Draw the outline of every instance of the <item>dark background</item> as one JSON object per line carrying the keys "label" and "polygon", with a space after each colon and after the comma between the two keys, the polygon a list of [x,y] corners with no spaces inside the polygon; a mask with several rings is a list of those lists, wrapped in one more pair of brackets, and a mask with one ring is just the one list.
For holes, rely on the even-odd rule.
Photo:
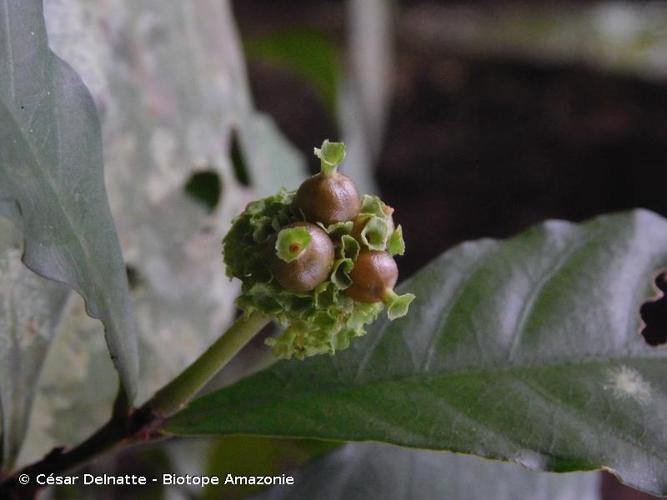
{"label": "dark background", "polygon": [[[545,219],[556,218],[578,221],[606,212],[639,207],[647,208],[667,216],[667,186],[664,173],[667,154],[667,85],[660,79],[597,69],[583,61],[557,61],[523,57],[508,52],[501,55],[461,50],[413,36],[420,28],[410,24],[410,11],[446,2],[410,1],[398,2],[395,47],[394,92],[381,156],[376,165],[381,196],[396,209],[396,217],[406,230],[407,253],[400,263],[403,276],[408,276],[432,258],[458,242],[483,237],[507,237]],[[249,57],[249,75],[256,106],[272,116],[297,149],[307,153],[325,137],[340,138],[335,119],[310,85],[287,67]],[[233,6],[244,41],[294,28],[315,30],[344,49],[346,17],[343,3],[323,0],[303,1],[237,0]],[[609,474],[604,476],[602,486],[605,499],[652,498],[619,485]],[[483,10],[492,4],[471,1],[465,6]]]}

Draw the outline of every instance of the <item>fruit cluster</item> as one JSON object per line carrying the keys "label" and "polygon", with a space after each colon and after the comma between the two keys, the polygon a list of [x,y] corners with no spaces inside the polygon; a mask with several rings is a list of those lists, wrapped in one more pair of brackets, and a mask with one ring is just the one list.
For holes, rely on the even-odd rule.
{"label": "fruit cluster", "polygon": [[389,320],[404,316],[414,298],[413,294],[397,295],[393,290],[398,277],[398,268],[393,256],[403,254],[405,249],[401,226],[395,227],[392,215],[394,210],[375,196],[360,197],[353,182],[336,170],[345,157],[345,144],[324,141],[322,147],[314,149],[321,162],[321,172],[305,180],[296,192],[281,191],[276,195],[250,203],[234,221],[231,229],[223,241],[223,251],[228,275],[242,280],[242,292],[236,303],[247,313],[258,310],[276,317],[286,328],[278,337],[267,339],[277,357],[302,359],[307,356],[324,353],[333,353],[348,347],[352,338],[365,334],[365,326],[375,320],[386,304]]}

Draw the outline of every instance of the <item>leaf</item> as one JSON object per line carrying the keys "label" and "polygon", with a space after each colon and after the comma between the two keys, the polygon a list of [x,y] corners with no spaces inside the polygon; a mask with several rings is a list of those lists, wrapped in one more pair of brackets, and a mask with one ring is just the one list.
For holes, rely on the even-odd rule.
{"label": "leaf", "polygon": [[[281,187],[291,190],[296,190],[305,176],[306,169],[304,158],[283,136],[273,121],[266,115],[256,112],[251,109],[246,109],[237,117],[242,149],[247,155],[252,177],[253,195],[250,199],[272,195]],[[247,92],[247,81],[244,80],[243,92]]]}
{"label": "leaf", "polygon": [[272,500],[302,498],[316,498],[320,500],[371,500],[436,499],[459,500],[514,500],[518,499],[549,500],[567,499],[592,500],[598,499],[598,475],[594,473],[573,473],[569,474],[535,473],[514,465],[489,461],[451,453],[414,450],[379,444],[350,444],[310,463],[294,474],[296,484],[276,486],[251,498],[255,500]]}
{"label": "leaf", "polygon": [[68,295],[68,289],[61,284],[43,279],[30,271],[21,263],[22,245],[22,235],[8,220],[0,217],[0,470],[10,470],[17,457],[26,432],[36,384]]}
{"label": "leaf", "polygon": [[656,493],[667,494],[667,431],[663,418],[667,405],[666,351],[647,347],[639,333],[639,306],[650,294],[654,270],[667,264],[667,220],[645,210],[600,217],[580,226],[553,220],[503,242],[488,240],[465,243],[443,254],[399,288],[418,295],[406,318],[395,322],[379,322],[373,332],[336,357],[319,357],[300,363],[282,363],[219,392],[200,398],[166,424],[167,431],[176,434],[254,434],[351,440],[376,440],[412,447],[450,450],[516,462],[536,470],[559,472],[611,468],[628,485]]}
{"label": "leaf", "polygon": [[[218,476],[224,484],[229,475],[233,476],[273,476],[289,473],[291,469],[301,466],[309,460],[321,455],[339,446],[338,443],[317,440],[260,438],[252,437],[225,437],[206,441],[211,446],[207,454],[208,462],[206,469],[199,473]],[[251,494],[263,490],[266,486],[235,484],[227,483],[224,487],[224,500],[246,499]],[[204,492],[203,498],[207,500],[218,500],[220,496],[220,485],[207,487]],[[319,498],[317,497],[302,497],[306,498]]]}
{"label": "leaf", "polygon": [[339,81],[341,77],[342,69],[341,58],[336,44],[321,33],[307,30],[292,29],[288,31],[268,34],[246,40],[245,47],[248,59],[261,61],[287,68],[315,90],[329,112],[334,114]]}
{"label": "leaf", "polygon": [[[142,402],[194,360],[223,330],[233,318],[239,285],[225,276],[220,243],[232,220],[248,202],[282,185],[294,189],[304,174],[302,155],[286,142],[271,120],[255,111],[250,98],[246,75],[229,3],[212,0],[189,2],[154,0],[120,0],[102,4],[85,0],[51,0],[44,5],[49,38],[54,51],[73,64],[95,96],[101,117],[109,199],[133,281],[131,292],[136,312],[141,360],[141,383],[137,400]],[[43,374],[23,461],[39,458],[52,446],[83,439],[107,418],[114,391],[108,365],[101,362],[94,326],[84,321],[74,304],[66,312],[68,328],[61,328]],[[186,192],[193,173],[205,171],[220,183],[221,191],[216,206],[205,207]],[[247,187],[236,177],[230,157],[233,136],[237,138],[252,183]],[[90,390],[86,379],[93,380],[98,390]]]}
{"label": "leaf", "polygon": [[91,434],[109,419],[111,401],[118,392],[117,377],[114,377],[114,368],[101,334],[99,321],[91,319],[86,313],[84,301],[77,294],[70,294],[52,342],[49,353],[44,361],[32,408],[28,430],[17,462],[19,466],[39,459],[55,447],[74,443]]}
{"label": "leaf", "polygon": [[[21,225],[25,238],[23,262],[40,276],[67,284],[85,297],[89,314],[104,323],[108,347],[130,399],[135,395],[138,373],[138,357],[135,327],[130,305],[124,263],[105,193],[100,128],[94,103],[88,90],[75,72],[50,51],[42,14],[42,3],[37,0],[1,0],[0,5],[0,190],[1,209]],[[15,208],[8,212],[7,207],[13,203]]]}

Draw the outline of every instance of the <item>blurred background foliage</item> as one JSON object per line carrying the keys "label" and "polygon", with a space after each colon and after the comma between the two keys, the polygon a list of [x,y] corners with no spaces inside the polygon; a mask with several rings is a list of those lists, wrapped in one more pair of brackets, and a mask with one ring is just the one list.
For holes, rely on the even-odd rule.
{"label": "blurred background foliage", "polygon": [[[667,2],[480,2],[360,0],[258,0],[177,2],[110,0],[102,4],[81,0],[44,0],[51,47],[75,68],[94,94],[103,125],[107,188],[126,259],[141,334],[143,399],[192,360],[233,319],[237,285],[226,280],[220,261],[219,242],[231,219],[250,200],[284,185],[293,189],[304,174],[318,167],[309,152],[326,137],[346,140],[350,149],[345,171],[362,185],[362,191],[377,191],[397,209],[397,221],[405,227],[408,252],[400,265],[405,277],[454,243],[483,236],[505,237],[545,218],[583,219],[599,213],[640,206],[667,216],[663,171],[667,145]],[[79,441],[106,419],[116,380],[97,323],[85,317],[80,300],[58,297],[62,315],[42,372],[20,461],[33,460],[56,444]],[[214,440],[178,441],[125,452],[92,465],[90,470],[111,472],[278,473],[292,469],[338,446],[334,443],[233,437]],[[269,363],[259,337],[212,385],[221,386]],[[160,488],[129,492],[143,498],[219,498],[219,490]],[[55,498],[110,498],[128,495],[128,490],[60,490],[48,493]],[[648,498],[604,476],[600,485],[603,498]],[[17,264],[17,243],[1,237],[5,267]],[[225,489],[226,498],[244,498],[255,490]],[[17,411],[26,420],[31,400]]]}

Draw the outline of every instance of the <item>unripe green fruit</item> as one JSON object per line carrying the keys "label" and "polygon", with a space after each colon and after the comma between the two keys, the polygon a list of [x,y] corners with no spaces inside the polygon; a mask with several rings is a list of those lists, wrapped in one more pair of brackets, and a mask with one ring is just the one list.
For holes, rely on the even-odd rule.
{"label": "unripe green fruit", "polygon": [[354,184],[350,178],[337,172],[333,172],[329,174],[320,173],[310,177],[301,184],[295,196],[295,204],[304,214],[307,220],[315,223],[319,222],[325,225],[341,222],[350,221],[356,218],[359,213],[361,205],[360,197]]}
{"label": "unripe green fruit", "polygon": [[387,252],[379,251],[361,251],[350,274],[352,285],[345,290],[345,293],[353,299],[362,302],[378,302],[384,299],[387,291],[393,289],[397,281],[398,275],[398,268],[396,262]]}
{"label": "unripe green fruit", "polygon": [[[306,222],[299,222],[287,226],[288,228],[302,226],[306,228],[311,238],[310,242],[298,258],[290,262],[286,262],[277,256],[275,252],[272,253],[270,268],[275,280],[284,288],[293,292],[304,293],[312,290],[327,279],[331,271],[334,259],[334,246],[326,232],[314,224]],[[295,249],[295,253],[301,249]]]}

